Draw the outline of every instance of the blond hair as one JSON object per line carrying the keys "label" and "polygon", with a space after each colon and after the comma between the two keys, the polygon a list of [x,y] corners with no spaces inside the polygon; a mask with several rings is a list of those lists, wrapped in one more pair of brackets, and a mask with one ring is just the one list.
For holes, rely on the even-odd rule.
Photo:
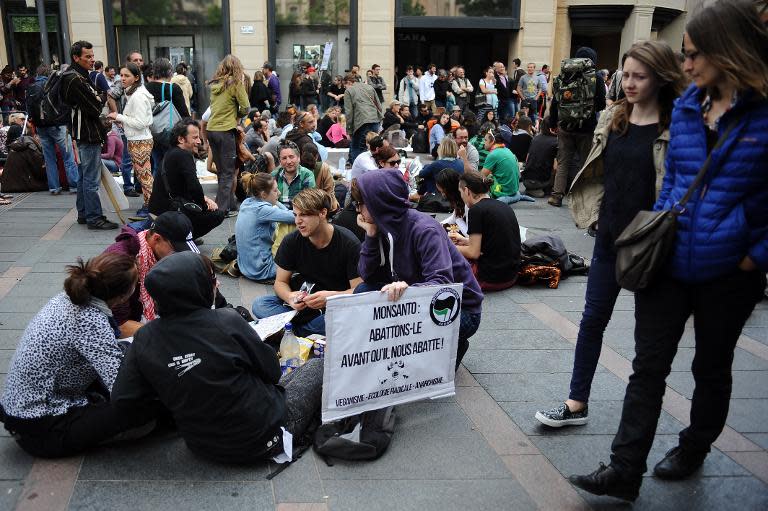
{"label": "blond hair", "polygon": [[239,84],[244,84],[244,68],[239,58],[231,54],[228,54],[220,61],[214,74],[208,84],[221,83],[226,89]]}
{"label": "blond hair", "polygon": [[298,192],[292,201],[294,211],[299,210],[304,213],[315,215],[319,215],[325,209],[326,213],[331,211],[331,200],[329,195],[323,190],[316,188],[306,188]]}
{"label": "blond hair", "polygon": [[456,158],[458,151],[458,146],[453,137],[449,135],[444,137],[440,143],[437,150],[438,158]]}

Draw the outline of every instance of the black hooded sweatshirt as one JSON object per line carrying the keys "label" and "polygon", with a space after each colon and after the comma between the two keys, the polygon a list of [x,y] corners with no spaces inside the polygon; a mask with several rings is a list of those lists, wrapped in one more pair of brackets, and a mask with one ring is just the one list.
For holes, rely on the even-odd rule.
{"label": "black hooded sweatshirt", "polygon": [[286,407],[283,387],[277,386],[281,373],[277,353],[262,341],[246,321],[232,308],[212,310],[213,296],[213,281],[200,255],[190,252],[182,252],[165,257],[150,271],[145,280],[146,288],[155,301],[159,318],[148,323],[137,332],[122,364],[112,391],[112,401],[116,407],[129,413],[135,407],[143,407],[146,400],[159,399],[171,413],[183,438],[190,449],[200,455],[221,462],[246,463],[270,457],[265,454],[282,434]]}

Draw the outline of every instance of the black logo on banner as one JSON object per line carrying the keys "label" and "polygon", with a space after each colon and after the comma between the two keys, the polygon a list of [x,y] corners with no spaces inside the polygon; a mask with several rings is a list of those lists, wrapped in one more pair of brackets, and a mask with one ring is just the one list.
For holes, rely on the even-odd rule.
{"label": "black logo on banner", "polygon": [[434,296],[431,302],[430,313],[431,320],[437,325],[444,326],[451,324],[459,315],[461,307],[461,299],[458,293],[453,288],[442,288]]}

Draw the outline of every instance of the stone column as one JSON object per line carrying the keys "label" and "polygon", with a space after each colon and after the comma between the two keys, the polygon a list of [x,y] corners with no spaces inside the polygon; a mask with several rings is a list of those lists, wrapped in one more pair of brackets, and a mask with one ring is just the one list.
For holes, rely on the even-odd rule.
{"label": "stone column", "polygon": [[362,74],[374,64],[381,66],[381,74],[388,88],[384,92],[384,110],[394,96],[397,84],[393,83],[395,60],[395,0],[366,0],[358,2],[358,17],[357,24],[358,28],[357,59],[356,63],[360,65]]}
{"label": "stone column", "polygon": [[[94,48],[95,59],[105,62],[109,62],[107,51],[106,37],[103,8],[103,4],[102,0],[67,0],[69,17],[69,28],[70,38],[72,43],[82,40],[90,41]],[[70,48],[63,48],[63,53],[68,54]]]}
{"label": "stone column", "polygon": [[538,70],[543,64],[553,65],[552,41],[555,35],[557,0],[526,0],[521,7],[521,21],[522,29],[517,35],[518,40],[522,39],[520,56],[524,70],[527,62],[535,62]]}
{"label": "stone column", "polygon": [[243,64],[246,73],[252,76],[255,71],[261,68],[263,64],[268,58],[268,37],[267,14],[267,0],[230,0],[230,20],[231,48],[232,54],[238,56]]}
{"label": "stone column", "polygon": [[686,21],[686,13],[683,12],[679,15],[670,23],[658,32],[658,39],[664,41],[669,44],[673,51],[681,51],[683,36],[685,29]]}
{"label": "stone column", "polygon": [[651,5],[636,5],[627,19],[622,30],[618,65],[620,65],[620,57],[630,48],[632,44],[640,40],[646,40],[651,39],[651,30],[653,14],[655,7]]}
{"label": "stone column", "polygon": [[[5,23],[0,23],[0,61],[4,62],[9,64],[11,61],[6,44],[4,29],[5,31]],[[30,69],[31,72],[35,72],[33,71]]]}
{"label": "stone column", "polygon": [[568,11],[568,0],[558,0],[556,12],[552,64],[552,76],[559,74],[561,61],[570,56],[572,33]]}

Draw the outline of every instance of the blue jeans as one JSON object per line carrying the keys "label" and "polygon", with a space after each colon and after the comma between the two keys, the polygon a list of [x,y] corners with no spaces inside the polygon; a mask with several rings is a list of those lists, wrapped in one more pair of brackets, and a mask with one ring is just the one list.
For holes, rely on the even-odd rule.
{"label": "blue jeans", "polygon": [[56,192],[61,190],[58,174],[56,151],[56,146],[58,146],[61,153],[69,185],[71,190],[76,190],[78,183],[78,168],[75,162],[71,140],[67,133],[65,126],[49,126],[45,127],[39,127],[37,132],[41,142],[46,169],[49,191]]}
{"label": "blue jeans", "polygon": [[110,173],[116,173],[120,171],[120,170],[114,160],[102,159],[102,163],[103,163]]}
{"label": "blue jeans", "polygon": [[585,305],[577,338],[569,398],[581,402],[588,402],[591,386],[601,350],[604,332],[611,317],[616,300],[621,288],[617,283],[615,276],[616,254],[612,251],[611,242],[606,236],[598,231],[588,276]]}
{"label": "blue jeans", "polygon": [[353,133],[349,151],[349,163],[352,164],[358,155],[367,150],[365,142],[366,135],[370,132],[378,132],[380,128],[380,123],[368,123],[361,126]]}
{"label": "blue jeans", "polygon": [[[252,313],[254,317],[260,319],[291,311],[292,308],[284,304],[284,301],[276,295],[269,295],[260,297],[255,299],[252,305]],[[293,325],[295,334],[301,337],[305,337],[309,335],[316,334],[325,335],[325,314],[320,315],[306,323]]]}
{"label": "blue jeans", "polygon": [[495,199],[506,204],[510,205],[514,203],[522,201],[525,202],[535,202],[535,198],[517,192],[514,196],[504,196],[498,197]]}
{"label": "blue jeans", "polygon": [[76,205],[79,218],[85,218],[88,224],[96,222],[103,216],[101,204],[98,194],[101,171],[101,144],[79,143],[78,150],[80,158]]}
{"label": "blue jeans", "polygon": [[[133,166],[130,154],[128,150],[128,142],[126,137],[122,134],[123,145],[124,143],[124,149],[122,157],[121,170],[123,181],[123,191],[129,191],[135,188],[133,183],[132,185]],[[138,179],[135,184],[136,190],[138,192],[142,189]]]}
{"label": "blue jeans", "polygon": [[507,119],[514,117],[515,113],[514,105],[516,107],[516,102],[511,99],[506,99],[504,100],[500,99],[498,108],[500,121],[503,122]]}
{"label": "blue jeans", "polygon": [[[472,313],[462,310],[461,312],[456,364],[456,370],[457,370],[466,352],[468,351],[469,343],[468,339],[476,333],[481,321],[481,313]],[[363,293],[373,291],[378,291],[386,284],[382,283],[369,283],[363,282],[354,289],[354,294]]]}

